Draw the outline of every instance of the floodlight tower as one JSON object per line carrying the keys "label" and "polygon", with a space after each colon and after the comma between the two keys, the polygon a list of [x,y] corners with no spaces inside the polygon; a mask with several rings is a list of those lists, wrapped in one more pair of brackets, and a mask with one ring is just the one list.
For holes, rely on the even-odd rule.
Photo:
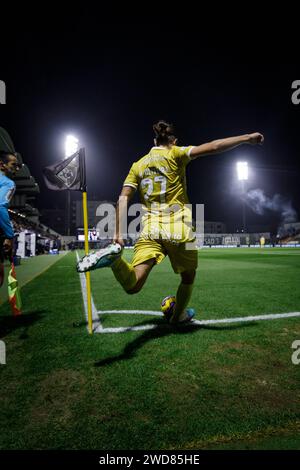
{"label": "floodlight tower", "polygon": [[[67,158],[71,156],[77,152],[79,148],[79,141],[75,136],[71,135],[67,135],[65,141],[65,158]],[[67,235],[70,236],[70,220],[71,200],[71,194],[70,190],[67,190]]]}
{"label": "floodlight tower", "polygon": [[243,230],[244,234],[246,231],[246,213],[245,196],[246,190],[245,185],[245,181],[249,180],[248,179],[248,162],[243,161],[239,161],[236,165],[237,171],[238,180],[241,182],[242,194],[242,210]]}

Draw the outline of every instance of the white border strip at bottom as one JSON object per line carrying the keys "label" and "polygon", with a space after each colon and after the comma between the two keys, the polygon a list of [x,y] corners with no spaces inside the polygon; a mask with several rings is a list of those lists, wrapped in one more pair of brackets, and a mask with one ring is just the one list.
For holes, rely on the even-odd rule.
{"label": "white border strip at bottom", "polygon": [[[300,312],[288,312],[290,313],[270,314],[258,315],[254,316],[238,317],[218,319],[202,320],[194,320],[182,326],[198,326],[230,323],[251,322],[266,320],[274,320],[278,319],[300,317]],[[119,333],[131,331],[149,330],[157,328],[163,326],[170,327],[170,325],[166,323],[165,325],[159,325],[153,324],[129,327],[104,328],[101,326],[95,329],[95,333]],[[98,314],[139,314],[159,316],[164,316],[161,312],[154,311],[132,310],[106,310],[104,311],[98,311]]]}

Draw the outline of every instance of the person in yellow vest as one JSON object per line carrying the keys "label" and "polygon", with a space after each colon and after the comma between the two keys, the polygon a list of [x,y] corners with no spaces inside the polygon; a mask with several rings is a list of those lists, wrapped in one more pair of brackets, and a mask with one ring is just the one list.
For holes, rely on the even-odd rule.
{"label": "person in yellow vest", "polygon": [[[186,243],[194,241],[195,235],[189,226],[185,225],[182,221],[189,202],[187,194],[185,171],[188,163],[200,157],[225,152],[243,144],[262,144],[264,140],[263,134],[257,133],[249,134],[217,140],[197,146],[190,145],[181,147],[177,146],[177,139],[172,125],[164,121],[160,121],[152,126],[155,134],[154,145],[148,153],[133,164],[123,184],[123,188],[117,205],[116,228],[113,245],[85,256],[77,264],[77,272],[84,272],[103,267],[110,266],[117,280],[128,294],[133,294],[140,291],[153,267],[158,264],[168,255],[174,272],[180,274],[181,280],[176,296],[176,300],[168,317],[170,323],[183,323],[192,319],[195,313],[193,309],[187,307],[191,297],[198,261],[198,254],[197,249],[186,249]],[[146,213],[143,219],[143,229],[135,246],[133,259],[130,264],[121,256],[124,243],[121,226],[127,210],[127,204],[138,189]],[[172,230],[165,230],[165,236],[161,236],[165,229],[164,218],[166,213],[170,215]],[[178,208],[172,213],[170,209],[174,207]]]}
{"label": "person in yellow vest", "polygon": [[265,238],[262,236],[261,235],[260,242],[260,247],[263,248],[264,248],[265,242]]}

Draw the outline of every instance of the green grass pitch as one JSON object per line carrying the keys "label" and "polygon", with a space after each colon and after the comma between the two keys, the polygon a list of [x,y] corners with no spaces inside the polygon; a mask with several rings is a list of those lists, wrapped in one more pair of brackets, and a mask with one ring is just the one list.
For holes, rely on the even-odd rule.
{"label": "green grass pitch", "polygon": [[[0,305],[0,339],[6,343],[6,365],[0,365],[0,449],[143,449],[300,449],[300,365],[294,365],[291,360],[293,341],[300,340],[300,318],[195,327],[188,326],[177,329],[165,326],[163,318],[141,315],[100,315],[103,328],[157,323],[157,329],[113,334],[87,334],[80,280],[75,270],[76,254],[71,253],[61,257],[39,257],[25,261],[16,271],[22,284],[23,316],[12,318],[7,302]],[[199,267],[191,304],[197,310],[197,320],[300,311],[300,249],[208,249],[199,251]],[[116,283],[110,268],[92,272],[92,288],[94,302],[98,310],[158,310],[163,297],[175,293],[180,278],[171,272],[170,261],[166,260],[153,270],[142,292],[133,296],[126,295]],[[5,300],[6,286],[0,289],[0,299]],[[46,270],[50,261],[58,260]]]}

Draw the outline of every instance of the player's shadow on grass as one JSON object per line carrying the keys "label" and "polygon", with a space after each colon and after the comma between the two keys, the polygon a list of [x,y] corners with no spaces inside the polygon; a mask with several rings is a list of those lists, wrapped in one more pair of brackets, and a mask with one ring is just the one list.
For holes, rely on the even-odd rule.
{"label": "player's shadow on grass", "polygon": [[[128,360],[134,357],[137,350],[149,341],[171,335],[192,334],[200,330],[230,331],[242,328],[254,326],[253,323],[223,326],[199,325],[189,325],[189,324],[177,326],[173,326],[166,324],[164,320],[153,320],[150,324],[156,324],[157,328],[146,331],[125,346],[125,348],[121,354],[103,359],[94,363],[94,367],[100,367],[112,364],[119,361]],[[144,321],[134,326],[140,326],[149,324],[149,321]]]}
{"label": "player's shadow on grass", "polygon": [[35,311],[31,311],[17,316],[12,316],[6,315],[4,316],[0,316],[0,338],[4,337],[15,330],[19,329],[23,329],[20,335],[20,339],[26,339],[28,336],[28,331],[29,327],[36,323],[37,321],[41,320],[45,311],[43,310],[39,310]]}

